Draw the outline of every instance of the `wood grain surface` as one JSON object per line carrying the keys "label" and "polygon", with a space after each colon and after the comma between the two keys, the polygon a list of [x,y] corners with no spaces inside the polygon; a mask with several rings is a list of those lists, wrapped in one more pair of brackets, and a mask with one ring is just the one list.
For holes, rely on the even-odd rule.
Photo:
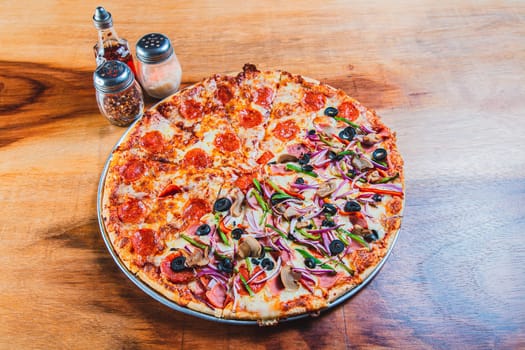
{"label": "wood grain surface", "polygon": [[0,349],[160,349],[341,349],[350,348],[453,349],[525,349],[525,63],[525,3],[521,1],[175,1],[142,2],[108,1],[102,4],[113,14],[116,30],[133,44],[146,32],[161,32],[170,37],[183,67],[183,84],[190,84],[216,72],[237,71],[248,61],[266,69],[281,69],[310,76],[337,87],[378,111],[388,125],[397,131],[399,146],[405,158],[407,190],[405,215],[398,243],[381,272],[366,288],[344,304],[313,318],[266,328],[218,324],[178,313],[153,300],[128,281],[112,260],[99,233],[96,211],[97,184],[106,156],[125,129],[111,126],[98,112],[91,80],[95,62],[92,51],[97,35],[90,18],[99,2],[82,1],[2,1],[0,21],[0,221]]}

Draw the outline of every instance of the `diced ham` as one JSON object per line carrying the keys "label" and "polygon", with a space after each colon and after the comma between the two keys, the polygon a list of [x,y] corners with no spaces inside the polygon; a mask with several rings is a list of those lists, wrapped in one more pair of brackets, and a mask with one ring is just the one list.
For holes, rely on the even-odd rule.
{"label": "diced ham", "polygon": [[301,144],[294,144],[287,147],[287,154],[289,154],[294,156],[298,158],[301,158],[304,154],[308,153],[308,150],[305,145]]}
{"label": "diced ham", "polygon": [[205,294],[209,302],[214,306],[219,308],[223,308],[226,297],[226,292],[224,288],[221,284],[217,283],[209,290]]}
{"label": "diced ham", "polygon": [[271,165],[270,166],[270,171],[272,175],[285,175],[289,173],[290,171],[286,169],[286,164],[273,164]]}

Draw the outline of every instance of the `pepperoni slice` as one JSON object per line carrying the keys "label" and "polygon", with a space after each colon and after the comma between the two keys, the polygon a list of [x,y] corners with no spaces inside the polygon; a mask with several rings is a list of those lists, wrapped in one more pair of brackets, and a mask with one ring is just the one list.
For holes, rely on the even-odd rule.
{"label": "pepperoni slice", "polygon": [[175,194],[183,192],[181,187],[174,184],[168,184],[162,191],[159,195],[158,197],[161,198],[171,196]]}
{"label": "pepperoni slice", "polygon": [[333,286],[341,276],[338,274],[334,275],[322,275],[318,276],[319,280],[319,285],[323,288],[329,288]]}
{"label": "pepperoni slice", "polygon": [[353,121],[358,118],[359,114],[359,112],[353,103],[347,101],[340,104],[338,108],[338,116],[348,119],[352,121]]}
{"label": "pepperoni slice", "polygon": [[136,231],[131,238],[132,245],[134,250],[138,255],[144,256],[153,255],[156,251],[156,247],[155,232],[150,229],[141,229]]}
{"label": "pepperoni slice", "polygon": [[251,128],[255,127],[259,125],[263,122],[263,116],[259,111],[251,109],[245,109],[240,112],[240,126],[241,126],[245,128]]}
{"label": "pepperoni slice", "polygon": [[138,180],[145,172],[146,168],[145,164],[141,161],[136,159],[132,159],[126,164],[121,168],[120,172],[124,180],[129,183]]}
{"label": "pepperoni slice", "polygon": [[223,286],[218,283],[217,283],[208,291],[205,294],[209,302],[214,306],[218,308],[222,308],[224,307],[224,303],[226,299],[226,292]]}
{"label": "pepperoni slice", "polygon": [[224,105],[228,103],[233,97],[233,94],[229,87],[225,85],[221,85],[217,87],[216,95],[217,99]]}
{"label": "pepperoni slice", "polygon": [[227,133],[220,134],[215,137],[214,143],[217,148],[224,151],[228,152],[232,152],[240,148],[240,142],[238,138],[235,134],[230,132],[225,132]]}
{"label": "pepperoni slice", "polygon": [[[260,283],[256,283],[257,281],[262,279],[266,277],[265,273],[262,273],[253,281],[249,283],[249,285],[251,289],[254,293],[258,293],[265,285],[265,282]],[[247,282],[251,276],[255,275],[255,274],[261,270],[261,266],[256,266],[252,272],[252,275],[250,276],[246,266],[242,265],[239,269],[239,273],[244,277]],[[239,292],[241,295],[245,295],[249,294],[245,287],[243,283],[241,281],[241,288]]]}
{"label": "pepperoni slice", "polygon": [[188,166],[192,166],[198,169],[208,168],[212,163],[212,159],[209,157],[205,151],[199,148],[194,148],[187,152],[184,157],[184,164]]}
{"label": "pepperoni slice", "polygon": [[273,134],[279,139],[283,141],[286,141],[291,139],[295,137],[295,135],[299,132],[299,128],[295,122],[295,121],[291,120],[287,120],[277,124],[273,131]]}
{"label": "pepperoni slice", "polygon": [[162,274],[170,281],[174,283],[187,283],[195,279],[195,276],[192,270],[186,269],[188,270],[174,271],[171,268],[171,261],[175,258],[181,255],[181,253],[174,253],[169,255],[162,261],[160,266]]}
{"label": "pepperoni slice", "polygon": [[146,213],[146,208],[144,204],[139,199],[129,198],[128,200],[121,204],[117,208],[117,213],[120,220],[125,223],[138,223],[142,222]]}
{"label": "pepperoni slice", "polygon": [[326,98],[325,95],[319,92],[313,91],[306,91],[305,95],[303,100],[305,104],[305,108],[310,111],[317,111],[323,107],[324,107],[326,102]]}
{"label": "pepperoni slice", "polygon": [[179,111],[182,116],[187,119],[197,119],[202,117],[203,110],[203,106],[198,102],[192,99],[188,99],[190,100],[186,100],[179,106]]}
{"label": "pepperoni slice", "polygon": [[253,185],[253,178],[255,177],[253,173],[245,173],[240,176],[234,183],[235,187],[236,186],[244,192],[246,193],[249,188]]}
{"label": "pepperoni slice", "polygon": [[265,164],[269,162],[274,156],[274,154],[273,153],[269,151],[265,151],[257,160],[256,162],[259,164]]}
{"label": "pepperoni slice", "polygon": [[210,212],[211,212],[211,208],[207,201],[203,199],[197,198],[193,198],[188,201],[185,205],[183,210],[183,214],[185,219],[187,223],[193,223],[199,221],[201,217]]}
{"label": "pepperoni slice", "polygon": [[273,100],[274,94],[273,90],[271,88],[267,87],[262,87],[257,90],[257,95],[255,103],[263,107],[268,108],[269,108]]}
{"label": "pepperoni slice", "polygon": [[144,148],[151,153],[159,153],[163,151],[164,147],[164,140],[162,135],[159,131],[155,130],[147,133],[141,138],[141,143]]}

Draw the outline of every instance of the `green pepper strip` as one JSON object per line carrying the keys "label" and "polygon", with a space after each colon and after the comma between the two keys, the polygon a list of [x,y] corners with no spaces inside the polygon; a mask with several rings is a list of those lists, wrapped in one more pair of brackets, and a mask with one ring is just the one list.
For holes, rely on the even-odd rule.
{"label": "green pepper strip", "polygon": [[317,178],[318,176],[319,175],[311,171],[306,171],[299,167],[295,165],[288,163],[286,166],[287,169],[302,173],[303,173],[312,177]]}
{"label": "green pepper strip", "polygon": [[304,230],[299,228],[295,228],[295,230],[305,237],[309,239],[315,240],[319,240],[320,238],[320,236],[315,236],[311,234],[310,234]]}
{"label": "green pepper strip", "polygon": [[355,154],[355,152],[351,150],[346,150],[348,151],[343,151],[336,154],[338,156],[351,155]]}
{"label": "green pepper strip", "polygon": [[255,294],[249,285],[244,277],[236,270],[235,272],[238,274],[246,290],[248,291],[249,295],[253,297]]}
{"label": "green pepper strip", "polygon": [[287,194],[281,190],[274,182],[269,179],[264,180],[277,192],[285,195]]}
{"label": "green pepper strip", "polygon": [[230,245],[228,241],[228,239],[225,234],[221,229],[217,227],[217,229],[221,238],[221,239],[225,245],[229,246]]}
{"label": "green pepper strip", "polygon": [[252,191],[253,195],[255,196],[258,203],[260,205],[264,212],[270,211],[267,204],[263,199],[260,194],[256,191]]}
{"label": "green pepper strip", "polygon": [[300,253],[304,258],[309,258],[311,259],[322,268],[329,269],[335,271],[335,270],[332,266],[328,265],[325,263],[323,264],[319,259],[315,257],[305,250],[298,248],[296,248],[296,251]]}
{"label": "green pepper strip", "polygon": [[393,180],[399,177],[399,173],[397,173],[393,176],[389,177],[385,177],[379,180],[377,183],[383,184]]}
{"label": "green pepper strip", "polygon": [[220,259],[223,260],[227,258],[229,259],[232,257],[225,255],[221,254],[216,251],[213,252],[214,256],[215,256]]}
{"label": "green pepper strip", "polygon": [[181,234],[181,237],[188,242],[193,245],[204,250],[204,249],[208,248],[208,246],[202,243],[200,243],[188,236],[184,234]]}
{"label": "green pepper strip", "polygon": [[320,134],[318,134],[321,142],[322,142],[331,147],[333,147],[335,146],[331,143],[325,138]]}
{"label": "green pepper strip", "polygon": [[256,179],[254,177],[253,182],[256,188],[261,194],[263,193],[262,188],[260,182]]}
{"label": "green pepper strip", "polygon": [[337,232],[336,231],[336,235],[347,247],[350,243],[341,233]]}
{"label": "green pepper strip", "polygon": [[217,227],[216,228],[218,232],[221,239],[225,245],[230,246],[228,239],[225,234],[220,228],[220,216],[217,212],[214,217],[217,223]]}
{"label": "green pepper strip", "polygon": [[335,263],[340,266],[347,272],[351,275],[353,276],[354,275],[354,271],[347,266],[343,263],[339,261],[334,260]]}
{"label": "green pepper strip", "polygon": [[251,262],[251,258],[247,257],[245,259],[246,265],[250,274],[252,273],[253,269],[253,264]]}
{"label": "green pepper strip", "polygon": [[342,117],[337,117],[337,116],[333,119],[344,122],[351,126],[355,128],[359,128],[361,127],[357,124],[347,119]]}
{"label": "green pepper strip", "polygon": [[347,235],[352,239],[359,243],[365,247],[370,251],[370,247],[366,241],[361,237],[352,233],[341,228],[337,229],[337,231]]}
{"label": "green pepper strip", "polygon": [[278,233],[282,238],[287,239],[287,238],[286,234],[282,231],[278,229],[274,226],[269,224],[266,224],[265,227],[269,228]]}

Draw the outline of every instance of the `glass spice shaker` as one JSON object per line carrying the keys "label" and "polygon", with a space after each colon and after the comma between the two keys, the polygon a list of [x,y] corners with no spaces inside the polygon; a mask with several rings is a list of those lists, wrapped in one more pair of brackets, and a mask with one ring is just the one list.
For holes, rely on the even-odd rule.
{"label": "glass spice shaker", "polygon": [[137,68],[137,77],[147,94],[155,98],[162,99],[172,94],[178,90],[180,85],[182,72],[181,67],[170,41],[165,35],[158,33],[151,33],[143,36],[136,44]]}
{"label": "glass spice shaker", "polygon": [[113,27],[113,23],[111,13],[107,12],[103,7],[100,6],[96,8],[93,18],[94,27],[98,30],[98,42],[93,48],[96,61],[98,66],[105,61],[114,60],[118,60],[128,65],[134,74],[136,74],[133,58],[127,40],[119,37]]}
{"label": "glass spice shaker", "polygon": [[102,114],[113,124],[119,126],[127,126],[142,115],[144,106],[142,91],[131,70],[127,65],[119,61],[106,61],[96,69],[93,76],[98,106]]}

